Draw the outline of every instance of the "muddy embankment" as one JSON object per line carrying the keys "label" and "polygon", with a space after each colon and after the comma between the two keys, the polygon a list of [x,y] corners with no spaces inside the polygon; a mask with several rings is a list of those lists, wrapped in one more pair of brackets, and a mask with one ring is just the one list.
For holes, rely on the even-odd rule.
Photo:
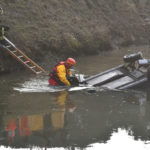
{"label": "muddy embankment", "polygon": [[[148,17],[150,13],[149,8],[150,4],[150,0],[79,0],[12,0],[1,0],[0,5],[4,10],[4,14],[0,16],[1,24],[7,25],[11,28],[7,34],[7,37],[28,56],[47,70],[58,60],[70,56],[78,57],[81,55],[87,55],[96,54],[102,51],[106,51],[119,48],[124,46],[144,44],[149,44],[150,26]],[[24,67],[11,57],[5,50],[1,49],[0,52],[0,72],[11,72],[11,71],[23,69]]]}

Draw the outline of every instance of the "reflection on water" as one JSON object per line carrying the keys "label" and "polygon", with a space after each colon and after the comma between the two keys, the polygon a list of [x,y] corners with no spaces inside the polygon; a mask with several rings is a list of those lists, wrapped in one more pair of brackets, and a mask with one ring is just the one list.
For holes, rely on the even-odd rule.
{"label": "reflection on water", "polygon": [[[145,142],[141,140],[137,140],[135,141],[133,137],[134,136],[129,135],[129,131],[124,129],[119,128],[118,130],[113,132],[110,138],[111,139],[106,142],[108,143],[94,143],[89,145],[84,149],[89,150],[101,150],[99,149],[105,150],[109,150],[113,148],[113,149],[118,150],[136,149],[137,150],[148,150],[150,149],[149,141]],[[66,148],[60,148],[56,147],[58,148],[53,148],[53,150],[66,150]],[[3,150],[7,150],[10,148],[6,148],[3,146],[0,147]],[[19,148],[19,150],[28,150],[28,148],[22,148],[24,149]],[[82,148],[73,148],[72,146],[72,149],[80,150]],[[39,148],[35,146],[34,149],[39,149]],[[49,150],[52,148],[47,148],[45,149]]]}
{"label": "reflection on water", "polygon": [[[39,146],[46,146],[50,144],[51,144],[51,135],[59,134],[60,131],[63,135],[65,123],[65,116],[66,110],[68,113],[72,113],[75,111],[76,107],[70,98],[67,91],[62,91],[54,94],[58,96],[53,101],[49,102],[48,103],[49,110],[42,110],[45,109],[41,106],[39,111],[38,110],[34,111],[34,106],[31,106],[32,111],[27,111],[25,106],[24,106],[22,102],[17,102],[17,99],[12,99],[13,103],[15,102],[15,106],[10,103],[10,108],[8,105],[8,109],[12,112],[7,112],[8,110],[1,115],[1,121],[2,119],[0,133],[1,131],[0,141],[2,145],[8,145],[16,147],[26,147],[26,145],[35,144]],[[23,109],[25,109],[23,111],[17,110],[16,104]],[[40,110],[43,113],[39,113]],[[22,94],[21,97],[22,99]]]}
{"label": "reflection on water", "polygon": [[[1,113],[0,120],[1,118],[0,127],[0,144],[13,148],[34,147],[34,146],[47,148],[54,147],[61,147],[74,148],[83,149],[81,148],[92,149],[88,146],[97,147],[97,144],[92,143],[99,143],[98,145],[101,147],[105,146],[107,147],[115,142],[113,137],[117,134],[118,135],[117,142],[123,142],[123,138],[120,133],[127,131],[125,137],[129,142],[138,143],[140,141],[150,141],[150,106],[149,91],[148,93],[140,91],[124,91],[120,92],[116,91],[112,91],[96,92],[91,94],[83,91],[81,92],[74,92],[70,93],[66,91],[62,91],[60,92],[43,94],[39,93],[35,94],[19,93],[15,93],[15,95],[11,96],[11,101],[7,102],[7,106]],[[118,129],[124,129],[119,131]],[[131,137],[133,141],[130,141]],[[44,97],[44,99],[40,98]]]}
{"label": "reflection on water", "polygon": [[[40,147],[44,149],[54,148],[59,149],[59,148],[66,149],[108,149],[114,149],[119,150],[124,148],[129,149],[134,148],[142,150],[150,148],[150,90],[136,91],[131,90],[127,91],[102,91],[98,90],[90,93],[85,90],[73,92],[69,92],[65,90],[49,91],[41,92],[45,87],[48,88],[46,84],[46,79],[41,79],[35,78],[34,82],[30,82],[28,75],[22,76],[18,74],[13,75],[15,76],[1,77],[0,88],[1,97],[0,98],[0,146],[6,146],[12,149],[19,148],[24,148],[37,149]],[[89,61],[89,58],[85,58],[80,61],[81,65],[76,69],[80,70],[86,69],[84,74],[96,73],[99,71],[104,70],[104,66],[111,66],[112,64],[108,60],[114,61],[116,54],[109,56],[104,55],[95,57],[95,67],[94,64],[94,57],[91,58],[91,63],[86,66],[84,60]],[[20,92],[14,91],[14,88],[19,86],[17,85],[24,85],[32,90],[37,87],[40,91],[32,92]],[[117,53],[117,56],[124,55],[120,53]],[[90,70],[85,68],[89,66]],[[34,79],[33,75],[30,79]],[[105,59],[110,57],[110,59],[106,60]],[[120,60],[117,60],[119,65]],[[123,144],[120,147],[119,143]]]}

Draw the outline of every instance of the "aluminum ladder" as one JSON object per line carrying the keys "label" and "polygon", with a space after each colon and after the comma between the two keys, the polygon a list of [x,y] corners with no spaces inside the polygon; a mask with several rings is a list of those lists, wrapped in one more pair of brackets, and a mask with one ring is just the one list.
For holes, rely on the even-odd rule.
{"label": "aluminum ladder", "polygon": [[4,38],[6,44],[2,46],[7,49],[9,54],[15,58],[17,60],[23,64],[23,65],[34,73],[37,74],[45,73],[45,70],[42,68],[28,57],[20,50],[10,41],[5,37]]}

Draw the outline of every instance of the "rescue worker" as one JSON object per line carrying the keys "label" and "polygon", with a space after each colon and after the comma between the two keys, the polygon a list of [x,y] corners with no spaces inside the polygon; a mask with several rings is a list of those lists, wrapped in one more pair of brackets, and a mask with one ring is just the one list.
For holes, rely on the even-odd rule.
{"label": "rescue worker", "polygon": [[71,84],[69,80],[69,77],[73,75],[72,74],[70,70],[70,68],[76,64],[76,62],[73,58],[69,58],[64,62],[62,61],[56,65],[55,66],[53,72],[50,73],[50,75],[49,84],[52,85],[56,86],[59,85],[64,85],[71,86]]}
{"label": "rescue worker", "polygon": [[[0,43],[4,45],[6,44],[6,43],[4,39],[5,31],[8,31],[9,29],[9,27],[8,26],[0,25]],[[4,14],[3,13],[3,9],[1,7],[0,9],[0,15]]]}
{"label": "rescue worker", "polygon": [[0,25],[0,39],[1,43],[3,43],[5,31],[6,30],[4,26],[2,25]]}
{"label": "rescue worker", "polygon": [[3,12],[3,9],[1,7],[0,9],[0,13],[2,16]]}

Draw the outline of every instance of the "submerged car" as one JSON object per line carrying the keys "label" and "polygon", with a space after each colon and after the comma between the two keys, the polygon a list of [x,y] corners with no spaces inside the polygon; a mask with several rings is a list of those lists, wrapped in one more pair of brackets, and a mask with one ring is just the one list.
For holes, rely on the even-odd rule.
{"label": "submerged car", "polygon": [[104,88],[112,89],[116,89],[120,90],[130,88],[144,87],[148,85],[149,84],[150,76],[150,61],[147,59],[143,58],[142,53],[140,52],[137,53],[132,54],[128,55],[125,55],[123,58],[124,62],[125,63],[118,66],[101,73],[95,75],[84,79],[81,83],[81,84],[85,84],[93,86],[98,86]]}

